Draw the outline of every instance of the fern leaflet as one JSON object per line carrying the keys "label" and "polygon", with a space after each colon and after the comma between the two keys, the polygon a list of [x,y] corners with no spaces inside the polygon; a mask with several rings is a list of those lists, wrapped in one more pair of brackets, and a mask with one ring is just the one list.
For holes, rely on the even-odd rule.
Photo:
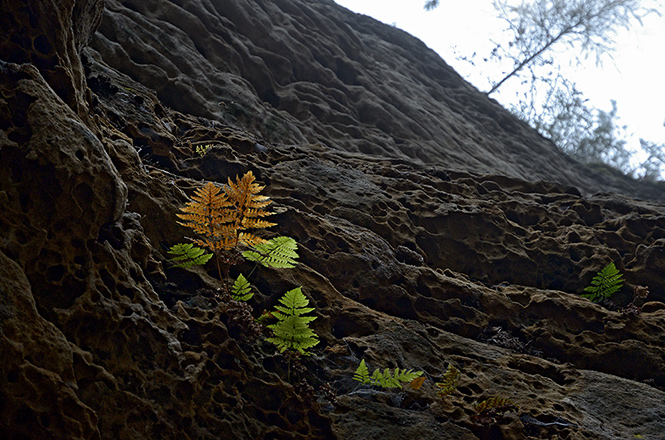
{"label": "fern leaflet", "polygon": [[401,382],[411,382],[415,379],[423,374],[423,371],[414,371],[411,369],[408,370],[406,369],[399,370],[401,369],[397,368],[394,373],[393,378]]}
{"label": "fern leaflet", "polygon": [[443,378],[443,382],[435,384],[441,389],[436,393],[440,396],[443,397],[453,392],[457,387],[459,383],[460,377],[460,373],[458,369],[451,363],[444,374]]}
{"label": "fern leaflet", "polygon": [[190,243],[179,243],[172,246],[168,251],[168,253],[175,256],[169,260],[177,266],[186,269],[196,265],[203,265],[207,263],[213,255],[205,252],[205,250]]}
{"label": "fern leaflet", "polygon": [[379,369],[374,370],[374,371],[370,377],[364,358],[360,363],[352,379],[365,384],[379,386],[383,388],[402,388],[402,382],[411,382],[423,374],[423,371],[416,371],[397,368],[391,373],[390,369],[386,368],[383,372]]}
{"label": "fern leaflet", "polygon": [[276,345],[281,354],[288,349],[299,353],[303,355],[310,355],[306,350],[316,345],[320,342],[315,332],[309,328],[309,323],[317,318],[314,316],[301,316],[311,312],[315,309],[305,306],[309,305],[309,301],[302,292],[300,287],[287,292],[279,301],[280,305],[275,306],[276,311],[272,312],[273,316],[278,319],[277,323],[266,326],[273,331],[273,337],[267,338],[268,341]]}
{"label": "fern leaflet", "polygon": [[247,301],[252,298],[254,294],[251,290],[250,284],[246,278],[241,274],[239,274],[231,289],[231,296],[233,300],[240,301]]}
{"label": "fern leaflet", "polygon": [[191,240],[197,244],[215,252],[233,247],[235,235],[231,225],[236,221],[237,213],[232,209],[233,205],[226,193],[209,181],[205,186],[196,190],[190,201],[180,210],[184,213],[175,214],[185,222],[177,222],[191,229],[201,237]]}
{"label": "fern leaflet", "polygon": [[[262,196],[257,194],[265,187],[255,182],[255,178],[252,172],[248,171],[242,178],[237,178],[235,184],[229,177],[226,193],[236,209],[238,216],[234,225],[237,231],[249,229],[266,228],[277,224],[260,219],[274,213],[264,210],[271,202],[267,196]],[[250,233],[245,232],[238,235],[238,242],[250,246],[263,242],[264,240],[257,237]]]}
{"label": "fern leaflet", "polygon": [[370,384],[371,380],[368,369],[363,358],[360,363],[354,374],[353,379],[362,383],[363,384]]}
{"label": "fern leaflet", "polygon": [[291,237],[280,236],[272,239],[266,242],[257,244],[253,246],[253,250],[246,251],[241,254],[249,261],[257,262],[265,267],[276,268],[293,268],[298,263],[294,260],[298,258],[296,241]]}
{"label": "fern leaflet", "polygon": [[371,384],[379,386],[383,388],[401,388],[401,383],[395,378],[391,375],[390,371],[387,367],[382,373],[378,368],[374,371],[371,377]]}
{"label": "fern leaflet", "polygon": [[584,290],[588,294],[582,294],[582,296],[594,302],[596,302],[601,299],[608,298],[615,293],[620,290],[623,285],[622,275],[615,266],[613,262],[611,262],[596,275],[591,281],[591,285],[586,287]]}

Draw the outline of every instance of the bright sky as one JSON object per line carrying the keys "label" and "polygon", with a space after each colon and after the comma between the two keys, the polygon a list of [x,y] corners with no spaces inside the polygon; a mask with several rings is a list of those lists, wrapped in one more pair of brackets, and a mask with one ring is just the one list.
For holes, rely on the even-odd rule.
{"label": "bright sky", "polygon": [[[601,67],[595,67],[595,59],[589,59],[589,66],[578,66],[570,70],[569,79],[575,82],[594,107],[609,111],[612,99],[616,100],[621,124],[628,125],[627,131],[635,135],[634,144],[640,138],[665,145],[665,17],[652,14],[643,20],[643,28],[637,22],[630,31],[621,28],[616,37],[617,47],[612,60],[606,60]],[[339,4],[353,11],[371,16],[380,21],[398,27],[419,38],[469,81],[483,91],[488,89],[484,73],[479,71],[480,66],[474,67],[465,62],[456,60],[456,54],[470,56],[475,52],[484,56],[494,47],[490,39],[498,39],[504,27],[504,22],[496,18],[497,14],[490,0],[441,0],[438,8],[426,12],[423,7],[425,0],[334,0]],[[491,97],[504,102],[512,98],[515,92],[505,88],[503,97],[495,93]],[[495,80],[502,77],[499,72],[493,76]]]}

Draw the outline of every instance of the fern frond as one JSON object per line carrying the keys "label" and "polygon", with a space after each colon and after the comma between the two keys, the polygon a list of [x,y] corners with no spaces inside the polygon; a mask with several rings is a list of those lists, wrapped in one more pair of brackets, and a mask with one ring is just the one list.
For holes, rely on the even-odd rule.
{"label": "fern frond", "polygon": [[451,363],[444,374],[443,378],[443,382],[435,384],[441,389],[437,392],[438,395],[443,397],[453,392],[457,387],[459,383],[460,377],[460,373],[458,369]]}
{"label": "fern frond", "polygon": [[267,338],[268,341],[276,345],[278,349],[281,353],[288,349],[299,352],[301,354],[306,355],[310,354],[306,350],[320,343],[317,336],[299,316],[288,316],[287,318],[275,324],[267,326],[273,331],[274,337]]}
{"label": "fern frond", "polygon": [[[274,214],[264,210],[271,202],[267,196],[257,194],[266,187],[256,183],[252,171],[248,171],[242,178],[237,178],[235,184],[229,177],[226,192],[229,198],[234,204],[241,218],[245,222],[251,219],[268,216]],[[259,224],[265,224],[268,226],[250,226],[253,228],[261,228],[276,225],[267,221]],[[249,226],[241,225],[245,227],[251,227]]]}
{"label": "fern frond", "polygon": [[209,182],[202,187],[197,189],[191,199],[181,211],[187,214],[177,214],[177,216],[186,220],[189,215],[197,215],[205,218],[209,216],[218,217],[222,217],[229,214],[224,212],[224,209],[232,207],[232,203],[229,199],[227,194],[211,182]]}
{"label": "fern frond", "polygon": [[402,382],[412,382],[415,378],[420,377],[423,373],[423,371],[413,371],[412,369],[406,370],[408,369],[401,369],[397,368],[393,376],[397,381]]}
{"label": "fern frond", "polygon": [[240,245],[253,246],[266,241],[247,231],[249,229],[260,229],[270,227],[277,224],[261,219],[274,213],[264,210],[271,202],[268,197],[257,194],[265,187],[256,183],[253,173],[249,171],[235,183],[229,178],[224,191],[209,181],[203,188],[197,189],[191,199],[177,216],[184,221],[178,223],[193,230],[198,236],[193,241],[200,246],[204,247],[215,253],[231,249]]}
{"label": "fern frond", "polygon": [[623,285],[622,275],[615,266],[613,262],[611,262],[596,275],[591,281],[591,285],[586,287],[584,291],[589,293],[580,295],[595,302],[601,299],[608,298],[615,293],[620,290]]}
{"label": "fern frond", "polygon": [[190,243],[179,243],[172,246],[168,251],[168,253],[175,256],[169,260],[177,266],[186,269],[196,265],[203,265],[207,263],[214,254],[204,252],[206,251]]}
{"label": "fern frond", "polygon": [[298,316],[302,314],[308,313],[314,310],[314,308],[307,308],[309,301],[302,292],[301,287],[299,287],[285,293],[279,300],[280,306],[278,305],[274,308],[287,315],[294,315]]}
{"label": "fern frond", "polygon": [[205,156],[209,149],[210,149],[214,146],[211,144],[206,144],[204,145],[197,145],[195,150],[197,154],[198,154],[202,157]]}
{"label": "fern frond", "polygon": [[309,328],[309,323],[317,318],[314,316],[301,316],[314,310],[314,308],[305,307],[309,304],[309,301],[302,292],[300,287],[287,292],[279,301],[281,305],[275,306],[276,311],[271,314],[278,319],[277,323],[266,326],[273,331],[274,337],[267,338],[268,341],[276,345],[279,351],[283,352],[288,349],[299,352],[300,354],[307,355],[309,354],[306,350],[316,345],[320,342],[315,332]]}
{"label": "fern frond", "polygon": [[276,268],[293,268],[298,263],[294,260],[298,258],[296,241],[289,237],[282,236],[271,239],[264,243],[260,243],[253,246],[253,251],[246,251],[241,254],[249,261],[257,262],[265,267]]}
{"label": "fern frond", "polygon": [[205,186],[196,190],[190,201],[181,209],[182,213],[175,214],[185,222],[177,222],[191,229],[201,237],[194,240],[197,244],[205,247],[214,252],[220,249],[224,249],[229,236],[233,235],[233,229],[228,225],[237,222],[237,212],[233,209],[233,205],[226,194],[221,189],[209,181]]}
{"label": "fern frond", "polygon": [[399,380],[392,376],[389,369],[387,367],[382,373],[378,368],[374,371],[371,377],[371,381],[373,385],[377,385],[386,388],[401,388],[401,384]]}
{"label": "fern frond", "polygon": [[474,404],[473,407],[477,414],[493,410],[497,412],[503,412],[513,408],[520,408],[513,402],[508,398],[500,396],[496,396],[487,399],[479,403]]}
{"label": "fern frond", "polygon": [[423,371],[416,371],[397,368],[391,373],[390,369],[386,368],[383,372],[379,369],[375,369],[371,375],[370,375],[364,360],[363,358],[354,374],[353,379],[362,383],[377,386],[384,388],[401,388],[403,382],[411,382],[423,374]]}
{"label": "fern frond", "polygon": [[213,252],[223,251],[232,248],[235,241],[230,239],[227,237],[218,237],[217,239],[203,238],[190,238],[191,241],[197,245],[208,249]]}
{"label": "fern frond", "polygon": [[241,244],[252,247],[258,244],[265,243],[266,240],[255,235],[247,232],[240,232],[237,237],[236,243]]}
{"label": "fern frond", "polygon": [[353,376],[353,380],[359,381],[363,384],[370,384],[371,380],[364,358],[360,363]]}
{"label": "fern frond", "polygon": [[252,298],[254,294],[251,290],[251,285],[243,275],[239,274],[231,289],[231,296],[233,300],[240,301],[247,301]]}
{"label": "fern frond", "polygon": [[266,221],[248,217],[243,217],[241,224],[242,228],[247,229],[256,229],[267,228],[276,225],[276,223]]}

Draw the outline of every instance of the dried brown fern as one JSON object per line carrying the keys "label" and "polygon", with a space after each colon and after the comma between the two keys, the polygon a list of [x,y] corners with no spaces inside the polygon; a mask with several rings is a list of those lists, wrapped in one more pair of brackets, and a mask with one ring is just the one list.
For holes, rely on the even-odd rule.
{"label": "dried brown fern", "polygon": [[229,243],[234,235],[232,230],[228,225],[235,220],[235,215],[232,202],[228,200],[228,195],[209,181],[205,186],[196,190],[190,201],[181,210],[183,214],[175,214],[186,222],[177,222],[192,230],[202,238],[193,238],[192,241],[198,245],[202,246],[213,252],[230,249]]}
{"label": "dried brown fern", "polygon": [[[242,245],[252,246],[266,241],[247,230],[265,228],[276,225],[262,218],[274,214],[265,209],[271,202],[268,197],[258,194],[265,187],[255,182],[255,178],[252,172],[248,171],[242,178],[237,178],[235,183],[229,177],[228,184],[223,190],[210,182],[200,189],[196,190],[190,201],[181,209],[182,213],[176,215],[184,221],[178,223],[193,230],[198,236],[190,239],[195,243],[211,251],[216,255],[218,268],[222,281],[227,279],[230,265],[237,263],[240,257],[238,247]],[[220,264],[224,266],[224,272],[221,268]]]}
{"label": "dried brown fern", "polygon": [[232,247],[242,244],[250,246],[266,241],[248,232],[242,232],[248,229],[257,229],[270,227],[277,224],[261,219],[274,213],[264,210],[271,202],[267,196],[257,194],[266,187],[255,183],[254,174],[250,171],[235,183],[229,177],[226,193],[233,205],[236,216],[235,221],[231,223],[235,232],[235,242]]}
{"label": "dried brown fern", "polygon": [[195,243],[208,249],[213,252],[217,252],[232,249],[242,244],[249,246],[266,241],[247,231],[249,229],[267,228],[276,224],[261,219],[274,213],[264,210],[271,202],[268,197],[257,194],[265,187],[255,183],[254,174],[250,171],[234,183],[230,178],[224,191],[209,181],[204,187],[196,190],[195,194],[177,216],[186,222],[179,223],[194,230],[201,238],[192,239]]}

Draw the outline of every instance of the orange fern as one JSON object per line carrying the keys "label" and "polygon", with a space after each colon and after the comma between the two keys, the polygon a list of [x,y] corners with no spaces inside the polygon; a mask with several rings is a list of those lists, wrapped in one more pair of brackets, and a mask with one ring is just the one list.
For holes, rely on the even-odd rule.
{"label": "orange fern", "polygon": [[230,248],[228,244],[234,233],[228,225],[235,220],[235,212],[232,208],[233,204],[229,199],[227,194],[210,182],[203,187],[197,190],[185,207],[181,208],[182,214],[175,214],[185,222],[177,222],[191,229],[202,238],[191,239],[197,244],[215,252]]}
{"label": "orange fern", "polygon": [[257,194],[266,187],[254,182],[255,178],[252,172],[248,171],[242,178],[237,178],[235,184],[229,177],[226,189],[226,194],[233,205],[236,217],[231,223],[233,229],[236,233],[231,242],[231,248],[241,244],[250,246],[264,242],[266,241],[248,232],[242,232],[251,229],[267,228],[277,224],[273,223],[261,219],[274,213],[264,210],[271,202],[267,196]]}
{"label": "orange fern", "polygon": [[192,198],[177,216],[184,221],[178,223],[193,230],[200,237],[191,239],[193,242],[216,253],[230,250],[240,245],[250,246],[266,241],[247,231],[249,229],[267,228],[276,224],[261,219],[272,214],[264,209],[271,203],[268,197],[257,194],[265,187],[255,183],[254,174],[250,170],[242,178],[238,178],[235,183],[229,178],[227,187],[223,190],[210,182],[203,187],[197,190]]}

